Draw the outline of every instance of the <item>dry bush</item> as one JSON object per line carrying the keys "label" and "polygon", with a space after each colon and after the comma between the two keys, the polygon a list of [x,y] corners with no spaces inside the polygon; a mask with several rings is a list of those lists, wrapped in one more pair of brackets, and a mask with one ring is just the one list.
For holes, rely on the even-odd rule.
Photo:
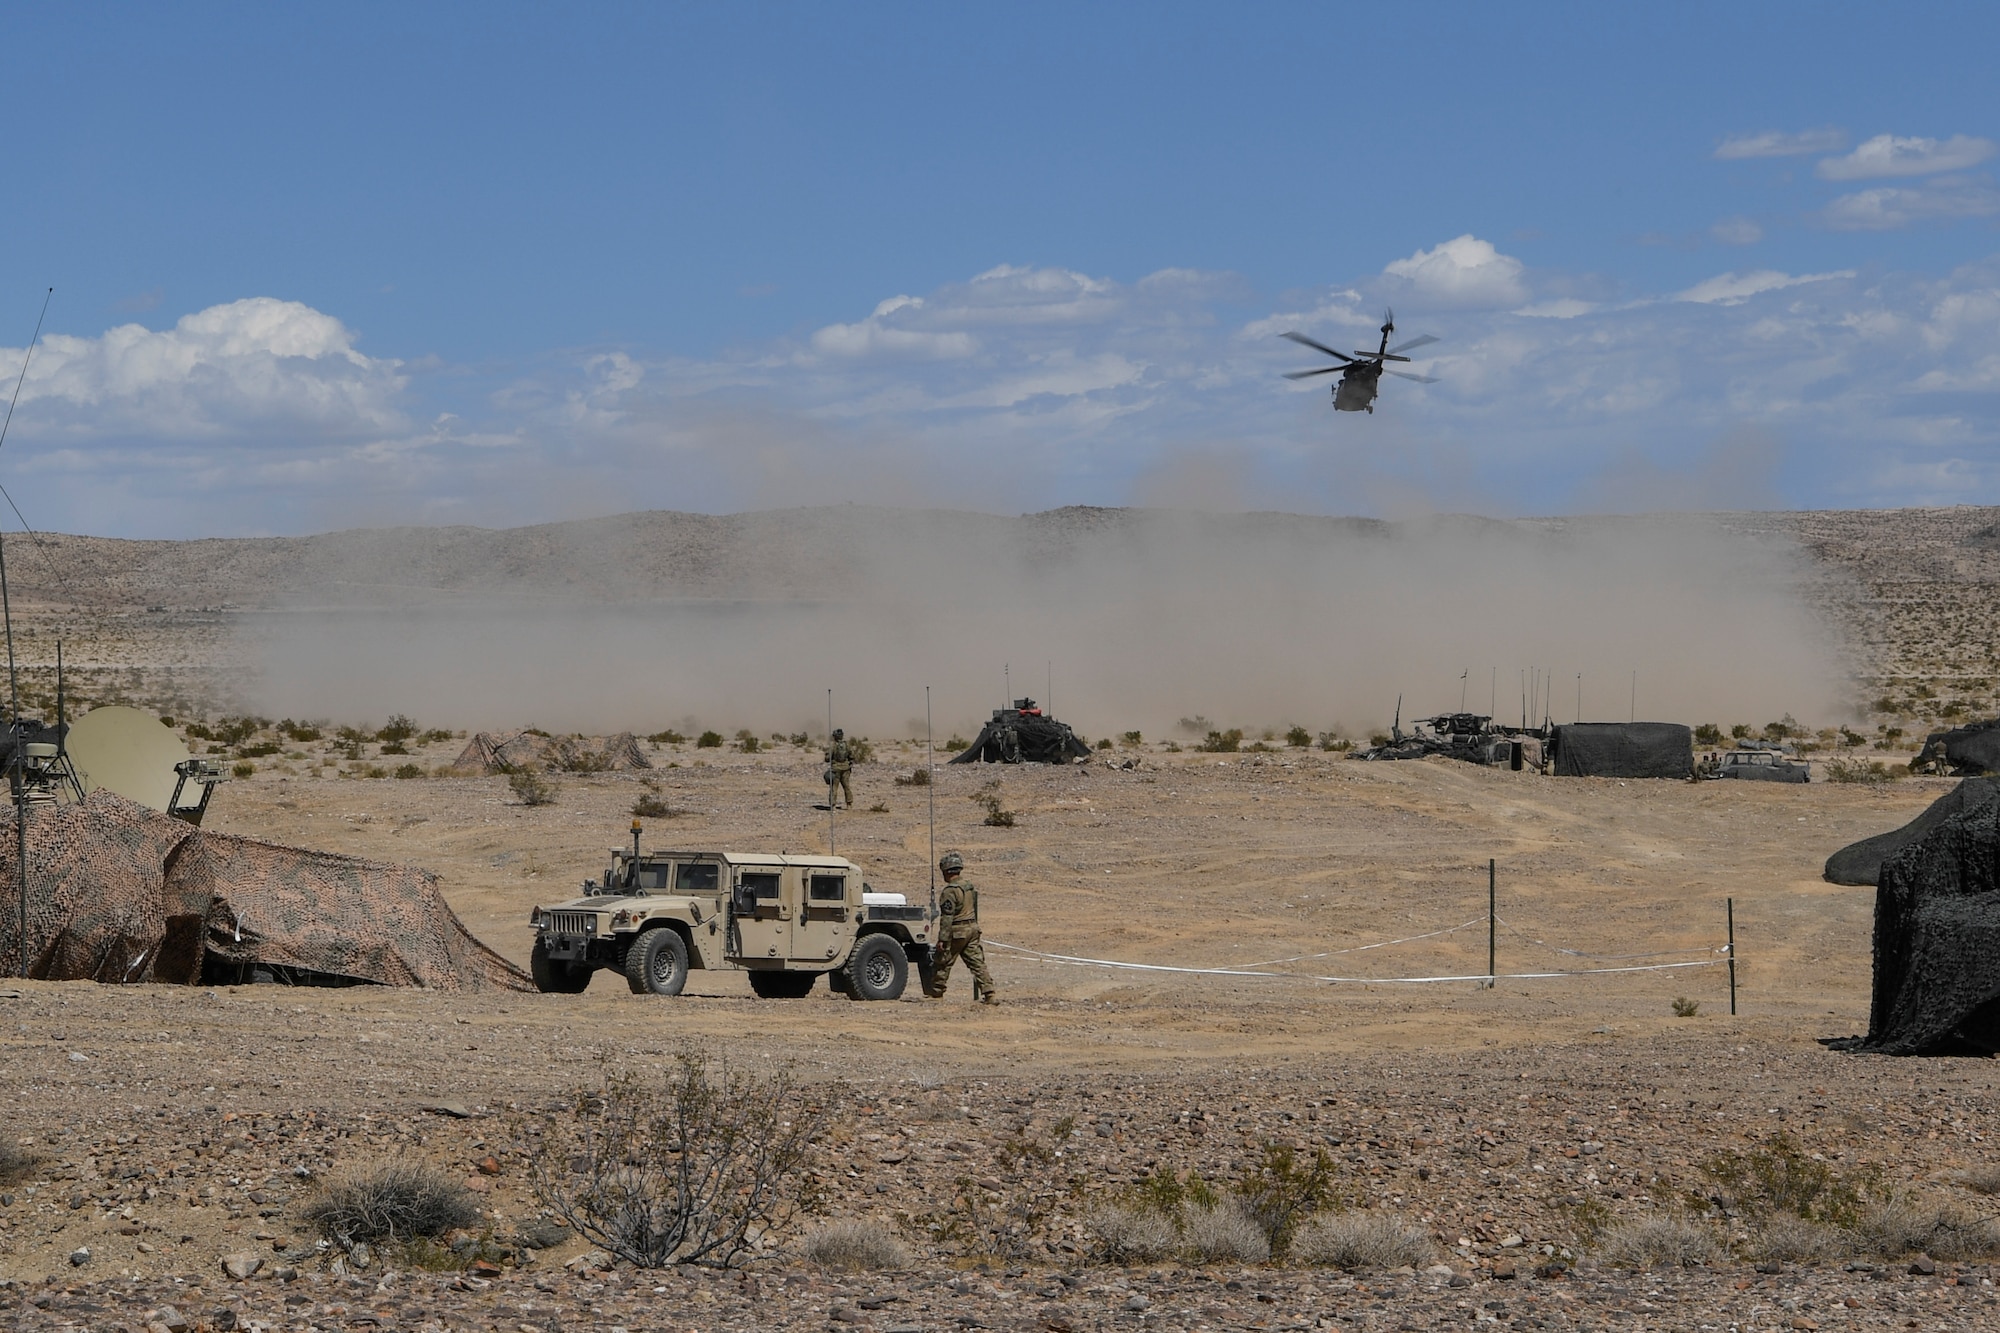
{"label": "dry bush", "polygon": [[898,776],[892,780],[896,786],[932,786],[932,776],[928,768],[913,768],[908,775]]}
{"label": "dry bush", "polygon": [[40,1159],[31,1152],[14,1143],[0,1141],[0,1185],[11,1185],[29,1178]]}
{"label": "dry bush", "polygon": [[806,1170],[827,1116],[820,1099],[798,1088],[788,1071],[764,1077],[710,1063],[697,1052],[683,1050],[664,1079],[654,1083],[630,1072],[610,1075],[601,1089],[580,1094],[568,1112],[549,1117],[529,1165],[535,1194],[562,1222],[613,1255],[643,1269],[686,1263],[726,1267],[742,1260],[761,1240],[761,1233],[783,1225],[798,1209],[811,1179]]}
{"label": "dry bush", "polygon": [[1786,1262],[1817,1262],[1841,1258],[1853,1252],[1855,1243],[1852,1235],[1843,1229],[1781,1212],[1767,1219],[1753,1236],[1750,1252],[1759,1260]]}
{"label": "dry bush", "polygon": [[1970,1260],[1990,1257],[2000,1252],[2000,1225],[1990,1219],[1978,1217],[1949,1201],[1906,1193],[1895,1193],[1866,1206],[1853,1232],[1861,1251],[1889,1258],[1918,1253],[1945,1260]]}
{"label": "dry bush", "polygon": [[330,1182],[299,1212],[302,1222],[348,1251],[362,1243],[408,1242],[475,1225],[481,1218],[475,1195],[456,1179],[429,1166],[397,1163]]}
{"label": "dry bush", "polygon": [[528,806],[543,806],[555,803],[558,787],[532,768],[513,768],[507,773],[509,789],[522,804]]}
{"label": "dry bush", "polygon": [[1193,1206],[1187,1213],[1184,1237],[1185,1250],[1193,1258],[1201,1261],[1259,1264],[1269,1261],[1271,1251],[1270,1239],[1239,1199],[1229,1195],[1210,1207]]}
{"label": "dry bush", "polygon": [[674,813],[664,800],[655,794],[649,792],[641,794],[631,807],[631,813],[635,816],[654,818],[671,818]]}
{"label": "dry bush", "polygon": [[1436,1254],[1436,1244],[1425,1229],[1398,1215],[1367,1211],[1318,1214],[1297,1229],[1289,1250],[1290,1258],[1303,1264],[1351,1269],[1387,1269],[1424,1264]]}
{"label": "dry bush", "polygon": [[802,1256],[810,1263],[823,1269],[854,1272],[899,1269],[910,1266],[910,1253],[890,1228],[872,1220],[854,1219],[831,1222],[806,1236],[801,1246]]}
{"label": "dry bush", "polygon": [[1086,1217],[1085,1225],[1097,1239],[1104,1258],[1115,1263],[1150,1263],[1168,1258],[1178,1246],[1180,1237],[1172,1221],[1154,1209],[1117,1204],[1098,1207]]}
{"label": "dry bush", "polygon": [[1837,783],[1880,784],[1897,781],[1907,770],[1899,766],[1892,767],[1879,761],[1870,761],[1855,757],[1835,757],[1824,761],[1821,765],[1822,780]]}
{"label": "dry bush", "polygon": [[1708,1226],[1675,1216],[1655,1215],[1620,1223],[1606,1230],[1599,1240],[1599,1255],[1605,1262],[1634,1267],[1691,1267],[1719,1262],[1728,1255],[1716,1233]]}
{"label": "dry bush", "polygon": [[1967,1188],[1979,1194],[1988,1195],[2000,1194],[2000,1164],[1984,1164],[1961,1172],[1957,1180]]}

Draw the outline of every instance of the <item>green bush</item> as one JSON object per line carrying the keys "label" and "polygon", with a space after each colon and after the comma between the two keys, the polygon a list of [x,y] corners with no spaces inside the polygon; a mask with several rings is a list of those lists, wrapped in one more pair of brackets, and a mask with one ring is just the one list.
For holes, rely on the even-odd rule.
{"label": "green bush", "polygon": [[1226,731],[1211,730],[1207,732],[1205,740],[1196,748],[1204,752],[1215,753],[1234,753],[1239,751],[1244,734],[1241,728],[1233,728]]}
{"label": "green bush", "polygon": [[558,787],[532,768],[518,768],[508,774],[509,789],[523,805],[534,807],[554,804]]}
{"label": "green bush", "polygon": [[672,744],[677,745],[686,743],[687,737],[675,730],[667,729],[647,736],[648,741],[655,744]]}
{"label": "green bush", "polygon": [[705,730],[698,738],[696,742],[697,748],[709,749],[722,747],[725,743],[725,738],[718,732],[711,730]]}
{"label": "green bush", "polygon": [[1096,749],[1100,751],[1112,750],[1115,747],[1112,738],[1106,737],[1101,739],[1096,745]]}
{"label": "green bush", "polygon": [[1713,723],[1703,723],[1696,727],[1693,734],[1694,744],[1704,747],[1717,747],[1723,743],[1724,734],[1721,728]]}
{"label": "green bush", "polygon": [[1821,775],[1827,782],[1842,783],[1876,784],[1894,782],[1910,771],[1906,766],[1886,764],[1880,761],[1870,761],[1855,757],[1834,757],[1821,763]]}
{"label": "green bush", "polygon": [[419,728],[407,715],[395,714],[390,717],[387,722],[376,734],[376,739],[386,744],[399,744],[408,740],[418,734]]}
{"label": "green bush", "polygon": [[673,817],[673,812],[663,799],[651,793],[645,793],[638,798],[630,809],[633,816],[657,818]]}
{"label": "green bush", "polygon": [[1311,746],[1314,738],[1311,732],[1301,726],[1294,725],[1287,730],[1285,737],[1287,745],[1294,748],[1307,748]]}
{"label": "green bush", "polygon": [[420,765],[413,763],[399,765],[393,772],[393,777],[400,780],[418,779],[424,777],[424,771]]}
{"label": "green bush", "polygon": [[1126,746],[1137,746],[1143,743],[1142,733],[1137,730],[1123,732],[1120,738]]}
{"label": "green bush", "polygon": [[247,760],[237,762],[231,766],[231,772],[234,777],[240,779],[246,779],[254,775],[256,768],[255,764]]}

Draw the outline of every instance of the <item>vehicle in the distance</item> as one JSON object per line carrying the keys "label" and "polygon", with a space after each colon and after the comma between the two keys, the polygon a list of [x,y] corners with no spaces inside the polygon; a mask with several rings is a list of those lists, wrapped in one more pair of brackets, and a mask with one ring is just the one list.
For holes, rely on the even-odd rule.
{"label": "vehicle in the distance", "polygon": [[902,996],[912,965],[922,974],[931,965],[933,924],[928,906],[908,903],[903,894],[871,892],[858,865],[840,857],[718,851],[639,851],[636,824],[632,849],[616,849],[601,879],[585,881],[583,897],[534,909],[529,919],[536,932],[530,968],[539,991],[581,993],[598,969],[618,970],[635,994],[678,995],[692,969],[747,971],[753,992],[765,998],[803,998],[823,974],[832,988],[858,1000],[893,1000]]}
{"label": "vehicle in the distance", "polygon": [[1705,778],[1792,783],[1806,783],[1810,781],[1810,762],[1799,758],[1777,747],[1752,744],[1733,749],[1719,756],[1711,755],[1701,765],[1698,775]]}

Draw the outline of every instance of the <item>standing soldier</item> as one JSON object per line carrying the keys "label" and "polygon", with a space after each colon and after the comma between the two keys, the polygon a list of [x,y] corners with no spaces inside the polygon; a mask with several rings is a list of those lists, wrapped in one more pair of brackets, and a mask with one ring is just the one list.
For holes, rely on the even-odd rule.
{"label": "standing soldier", "polygon": [[938,865],[946,884],[938,899],[938,940],[932,974],[925,992],[932,998],[944,998],[953,964],[962,956],[974,979],[976,1000],[986,1004],[998,1004],[997,989],[985,963],[978,912],[978,891],[973,884],[961,881],[964,863],[961,855],[954,850],[942,857]]}
{"label": "standing soldier", "polygon": [[852,753],[844,738],[844,730],[836,727],[832,733],[831,744],[825,752],[828,766],[828,808],[838,808],[839,804],[835,797],[836,790],[843,795],[847,806],[851,809],[853,802],[849,775],[852,768]]}

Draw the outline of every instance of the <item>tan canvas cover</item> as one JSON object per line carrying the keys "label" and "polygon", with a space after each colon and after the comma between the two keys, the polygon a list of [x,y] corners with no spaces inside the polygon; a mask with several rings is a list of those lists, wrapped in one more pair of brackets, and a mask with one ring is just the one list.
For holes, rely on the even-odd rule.
{"label": "tan canvas cover", "polygon": [[[29,975],[52,980],[198,982],[207,953],[229,962],[295,969],[370,982],[451,990],[532,989],[530,978],[470,935],[443,898],[432,872],[198,830],[106,791],[98,791],[80,805],[38,810],[29,815]],[[0,900],[15,907],[0,930],[0,973],[19,975],[17,844],[10,827],[0,842]]]}
{"label": "tan canvas cover", "polygon": [[517,769],[594,772],[645,769],[652,767],[632,732],[600,737],[551,737],[523,730],[508,737],[484,732],[475,733],[453,766],[490,775]]}

